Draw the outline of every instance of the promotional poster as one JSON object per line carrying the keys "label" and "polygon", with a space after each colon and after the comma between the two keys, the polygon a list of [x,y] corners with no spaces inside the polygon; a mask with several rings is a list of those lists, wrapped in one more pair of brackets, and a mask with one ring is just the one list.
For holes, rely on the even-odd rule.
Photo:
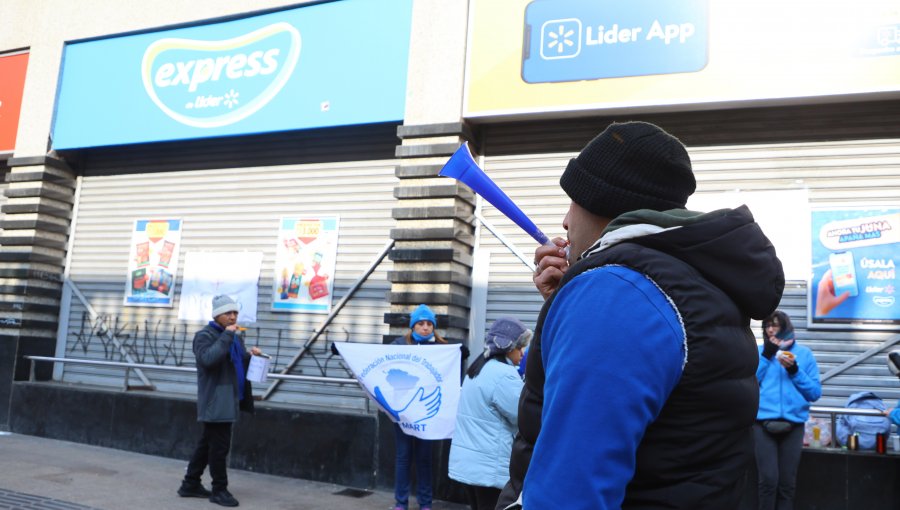
{"label": "promotional poster", "polygon": [[900,328],[900,305],[897,301],[897,265],[900,260],[900,208],[819,210],[812,211],[812,280],[809,285],[809,315],[811,327],[823,327],[852,324],[869,325],[893,329]]}
{"label": "promotional poster", "polygon": [[182,220],[178,219],[166,220],[135,220],[130,249],[128,271],[124,301],[125,306],[171,307],[173,303],[174,288],[178,267],[178,259],[182,228]]}
{"label": "promotional poster", "polygon": [[272,309],[278,311],[293,311],[327,313],[331,308],[337,252],[338,232],[338,216],[333,216],[300,218],[282,218],[279,230],[273,286]]}

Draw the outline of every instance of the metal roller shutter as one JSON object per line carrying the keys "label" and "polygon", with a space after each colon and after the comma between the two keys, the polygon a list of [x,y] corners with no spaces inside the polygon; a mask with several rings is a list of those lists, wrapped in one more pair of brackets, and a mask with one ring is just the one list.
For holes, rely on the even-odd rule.
{"label": "metal roller shutter", "polygon": [[[389,238],[395,179],[393,160],[376,160],[129,174],[85,176],[82,181],[70,272],[71,279],[102,319],[92,321],[78,299],[73,299],[68,321],[66,356],[120,360],[108,332],[114,332],[139,362],[157,364],[195,366],[190,342],[200,325],[183,323],[176,318],[186,252],[197,251],[260,251],[264,253],[259,285],[258,322],[247,331],[248,345],[258,345],[271,356],[275,370],[280,370],[295,355],[325,314],[271,313],[271,293],[278,222],[282,216],[314,215],[336,215],[340,216],[338,250],[333,300],[336,304],[376,258]],[[184,221],[174,308],[124,307],[122,303],[133,220],[142,218],[179,218]],[[389,330],[382,317],[389,310],[387,273],[392,263],[385,259],[291,374],[349,377],[336,359],[329,359],[328,344],[333,341],[378,342]],[[366,412],[367,400],[358,386],[293,382],[282,384],[269,400],[303,406]],[[123,370],[67,364],[63,376],[64,382],[121,386]],[[146,375],[158,390],[193,396],[197,388],[193,374],[147,371]],[[266,388],[254,388],[261,394]]]}
{"label": "metal roller shutter", "polygon": [[[697,194],[717,193],[736,189],[762,191],[807,188],[812,207],[853,206],[900,203],[900,138],[883,139],[771,144],[699,146],[689,147],[698,183]],[[484,158],[484,171],[551,237],[564,234],[560,225],[570,202],[557,183],[568,160],[578,152],[488,156]],[[486,313],[486,327],[500,315],[514,315],[533,327],[542,302],[533,286],[528,268],[515,257],[487,230],[481,229],[480,248],[492,250]],[[806,330],[806,281],[790,281],[781,305],[791,316],[801,341],[813,349],[823,374],[886,340],[899,338],[896,332],[836,330]],[[900,398],[900,386],[886,368],[885,351],[827,381],[820,405],[843,405],[847,395],[857,391],[873,390],[886,399]],[[530,258],[535,242],[485,201],[483,216]],[[809,246],[775,246],[779,250],[809,250]],[[484,146],[488,155],[492,152],[489,138]],[[753,324],[755,335],[760,336],[759,323]]]}

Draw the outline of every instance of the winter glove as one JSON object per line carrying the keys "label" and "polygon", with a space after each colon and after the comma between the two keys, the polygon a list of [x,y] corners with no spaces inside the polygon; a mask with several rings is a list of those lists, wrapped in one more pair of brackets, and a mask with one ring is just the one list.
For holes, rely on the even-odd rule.
{"label": "winter glove", "polygon": [[762,356],[771,361],[773,357],[780,347],[766,339],[764,339],[763,344],[763,349]]}
{"label": "winter glove", "polygon": [[786,370],[790,376],[791,376],[795,375],[798,371],[798,366],[796,362],[794,364],[789,367],[786,368]]}

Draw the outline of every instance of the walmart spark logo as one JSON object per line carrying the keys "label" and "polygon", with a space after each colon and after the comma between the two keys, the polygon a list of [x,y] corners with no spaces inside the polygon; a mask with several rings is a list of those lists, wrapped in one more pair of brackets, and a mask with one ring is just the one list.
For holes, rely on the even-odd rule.
{"label": "walmart spark logo", "polygon": [[164,38],[150,44],[144,54],[141,67],[143,84],[147,94],[162,112],[179,123],[198,128],[213,128],[233,124],[257,112],[274,98],[292,76],[300,55],[301,43],[300,33],[290,23],[278,22],[230,39],[216,41],[174,38]]}
{"label": "walmart spark logo", "polygon": [[582,25],[580,20],[575,18],[559,19],[546,21],[542,26],[541,33],[541,43],[540,50],[542,59],[547,60],[573,58],[578,56],[581,51],[581,37]]}

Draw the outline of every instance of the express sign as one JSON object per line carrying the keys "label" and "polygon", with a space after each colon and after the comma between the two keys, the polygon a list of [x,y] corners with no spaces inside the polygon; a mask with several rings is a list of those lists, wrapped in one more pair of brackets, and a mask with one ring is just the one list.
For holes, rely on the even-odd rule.
{"label": "express sign", "polygon": [[53,148],[60,149],[265,132],[400,120],[404,113],[406,72],[412,0],[341,0],[227,22],[67,45],[53,137]]}

